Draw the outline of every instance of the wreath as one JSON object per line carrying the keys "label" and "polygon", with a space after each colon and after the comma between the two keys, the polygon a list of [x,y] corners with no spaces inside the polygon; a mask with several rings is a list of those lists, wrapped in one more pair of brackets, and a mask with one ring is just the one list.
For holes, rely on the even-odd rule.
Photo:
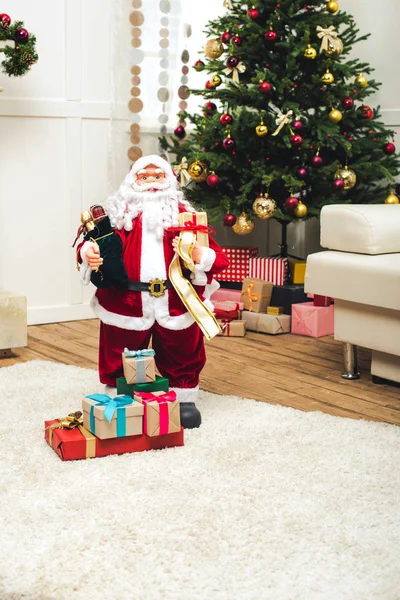
{"label": "wreath", "polygon": [[1,65],[3,72],[10,76],[21,76],[28,72],[32,65],[37,62],[38,56],[35,49],[36,41],[36,37],[25,29],[23,21],[15,21],[12,25],[11,19],[8,15],[4,13],[0,15],[0,52],[4,54],[4,58]]}

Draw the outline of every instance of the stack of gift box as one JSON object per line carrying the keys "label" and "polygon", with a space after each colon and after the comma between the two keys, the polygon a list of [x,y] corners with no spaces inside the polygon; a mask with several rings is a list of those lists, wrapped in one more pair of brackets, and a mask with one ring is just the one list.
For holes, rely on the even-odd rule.
{"label": "stack of gift box", "polygon": [[117,395],[113,398],[105,394],[88,394],[82,401],[82,410],[69,414],[65,418],[45,421],[45,438],[49,444],[63,460],[72,460],[143,451],[184,445],[184,435],[180,420],[180,408],[175,392],[169,390],[168,380],[156,375],[155,370],[154,352],[152,349],[135,351],[125,349],[122,357],[125,376],[117,379]]}
{"label": "stack of gift box", "polygon": [[244,306],[243,302],[232,300],[217,300],[213,302],[214,306],[214,313],[222,330],[221,336],[230,337],[244,337],[246,330],[246,324],[242,317],[242,313]]}
{"label": "stack of gift box", "polygon": [[[231,248],[223,248],[231,262],[230,267],[218,275],[222,287],[212,295],[211,300],[217,306],[224,302],[243,303],[243,309],[241,320],[245,322],[246,329],[271,334],[291,333],[316,337],[333,334],[333,300],[322,296],[317,296],[310,302],[304,292],[304,284],[306,261],[279,257],[257,257],[257,248]],[[240,289],[229,289],[223,286],[235,283]]]}

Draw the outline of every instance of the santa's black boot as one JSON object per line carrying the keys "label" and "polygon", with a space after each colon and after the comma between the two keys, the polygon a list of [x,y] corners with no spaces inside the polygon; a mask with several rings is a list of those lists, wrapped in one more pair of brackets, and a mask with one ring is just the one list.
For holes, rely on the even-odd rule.
{"label": "santa's black boot", "polygon": [[197,408],[194,402],[180,402],[180,414],[181,424],[183,428],[188,429],[196,428],[200,427],[201,423],[201,413]]}

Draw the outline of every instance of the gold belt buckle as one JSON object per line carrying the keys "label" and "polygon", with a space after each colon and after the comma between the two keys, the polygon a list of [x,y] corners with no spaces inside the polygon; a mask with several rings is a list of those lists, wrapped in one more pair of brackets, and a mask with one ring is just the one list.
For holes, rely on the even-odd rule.
{"label": "gold belt buckle", "polygon": [[165,280],[161,280],[157,278],[149,281],[149,290],[150,296],[159,297],[164,295],[166,289]]}

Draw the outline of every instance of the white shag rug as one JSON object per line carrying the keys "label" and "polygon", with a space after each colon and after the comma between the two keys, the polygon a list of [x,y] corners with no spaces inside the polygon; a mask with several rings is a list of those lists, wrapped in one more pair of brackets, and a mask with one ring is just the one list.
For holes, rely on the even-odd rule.
{"label": "white shag rug", "polygon": [[0,599],[18,600],[398,600],[400,596],[399,552],[400,548],[400,429],[390,425],[346,419],[201,392],[198,404],[204,417],[201,429],[186,432],[186,447],[63,463],[43,439],[43,420],[60,417],[79,408],[82,396],[98,390],[97,372],[48,362],[34,361],[0,369],[0,389],[2,401],[1,448]]}

